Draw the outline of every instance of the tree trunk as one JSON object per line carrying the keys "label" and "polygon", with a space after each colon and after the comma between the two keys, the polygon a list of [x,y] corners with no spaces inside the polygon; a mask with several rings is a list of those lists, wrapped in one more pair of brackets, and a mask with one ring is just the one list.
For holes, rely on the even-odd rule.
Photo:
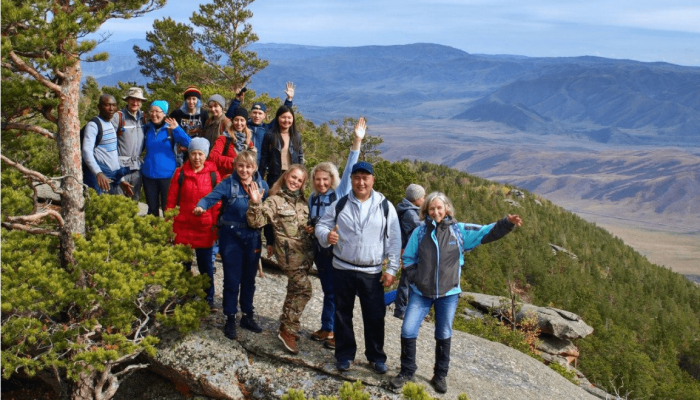
{"label": "tree trunk", "polygon": [[73,263],[72,253],[75,247],[73,234],[85,235],[85,217],[84,212],[85,204],[82,180],[82,158],[80,140],[80,124],[78,108],[80,97],[80,81],[82,73],[80,63],[78,59],[75,64],[65,69],[65,78],[62,83],[60,95],[61,99],[58,109],[58,133],[56,137],[59,153],[59,166],[63,177],[61,185],[64,190],[61,200],[61,213],[65,223],[60,232],[61,254],[60,252],[61,263],[64,268],[70,269]]}

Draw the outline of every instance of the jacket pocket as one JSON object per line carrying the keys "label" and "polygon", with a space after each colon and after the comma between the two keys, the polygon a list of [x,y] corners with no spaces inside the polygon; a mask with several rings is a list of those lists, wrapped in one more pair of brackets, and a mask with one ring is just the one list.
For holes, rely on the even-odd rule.
{"label": "jacket pocket", "polygon": [[283,208],[277,211],[278,229],[281,229],[285,236],[292,238],[297,236],[299,228],[296,213],[292,210],[287,208]]}

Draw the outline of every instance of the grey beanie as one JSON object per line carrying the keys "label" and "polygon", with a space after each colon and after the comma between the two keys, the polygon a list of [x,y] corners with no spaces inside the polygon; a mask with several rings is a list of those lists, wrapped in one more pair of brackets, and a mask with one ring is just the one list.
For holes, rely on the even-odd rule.
{"label": "grey beanie", "polygon": [[216,103],[220,104],[221,108],[225,110],[225,107],[226,101],[223,96],[222,96],[218,94],[213,94],[207,101],[207,105],[211,102],[218,102]]}
{"label": "grey beanie", "polygon": [[209,149],[210,145],[209,141],[205,138],[196,137],[196,138],[191,139],[190,143],[188,147],[188,151],[191,152],[198,150],[204,153],[206,157],[209,153]]}
{"label": "grey beanie", "polygon": [[406,189],[405,196],[408,201],[413,202],[425,196],[425,190],[422,186],[415,184],[410,184]]}

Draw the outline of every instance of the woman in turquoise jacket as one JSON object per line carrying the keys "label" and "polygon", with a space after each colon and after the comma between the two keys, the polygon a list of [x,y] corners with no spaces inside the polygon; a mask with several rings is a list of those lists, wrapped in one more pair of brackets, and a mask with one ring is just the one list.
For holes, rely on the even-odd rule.
{"label": "woman in turquoise jacket", "polygon": [[403,255],[404,271],[407,275],[413,292],[410,296],[401,330],[401,369],[399,374],[391,380],[392,387],[401,388],[404,383],[412,379],[417,368],[415,360],[416,350],[416,341],[421,323],[433,306],[435,310],[435,330],[436,348],[434,374],[430,382],[438,393],[445,393],[447,389],[446,380],[449,364],[453,320],[461,290],[460,285],[460,272],[464,262],[463,253],[481,244],[485,244],[501,238],[518,226],[522,226],[522,219],[517,215],[510,215],[494,223],[487,225],[478,225],[458,222],[454,219],[454,208],[449,198],[444,193],[434,192],[428,195],[420,210],[423,223],[413,231]]}

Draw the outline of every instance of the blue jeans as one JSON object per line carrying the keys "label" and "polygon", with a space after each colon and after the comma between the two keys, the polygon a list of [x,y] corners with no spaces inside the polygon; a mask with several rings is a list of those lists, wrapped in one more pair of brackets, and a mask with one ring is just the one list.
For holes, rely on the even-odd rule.
{"label": "blue jeans", "polygon": [[239,292],[240,294],[240,307],[242,312],[246,314],[254,313],[253,300],[255,289],[255,278],[258,271],[258,264],[260,259],[261,239],[259,230],[246,229],[243,233],[231,226],[223,225],[219,230],[219,236],[220,252],[222,260],[224,277],[223,298],[223,311],[225,315],[234,315],[238,312]]}
{"label": "blue jeans", "polygon": [[[118,194],[119,184],[123,176],[127,175],[130,171],[128,167],[122,167],[116,170],[111,170],[105,165],[99,162],[97,163],[105,177],[111,180],[112,182],[110,186],[109,194]],[[99,194],[103,194],[104,190],[98,186],[96,177],[87,166],[87,164],[83,163],[83,183],[92,188]]]}
{"label": "blue jeans", "polygon": [[435,339],[439,340],[451,338],[452,334],[452,326],[459,298],[458,294],[441,297],[435,299],[423,296],[413,291],[410,295],[401,330],[401,337],[409,339],[417,338],[420,326],[432,306],[435,308]]}
{"label": "blue jeans", "polygon": [[337,361],[351,361],[355,359],[357,347],[353,327],[353,313],[355,297],[359,297],[364,328],[365,342],[365,356],[369,362],[386,362],[387,357],[383,350],[385,325],[385,313],[383,285],[380,281],[381,273],[371,274],[355,271],[334,269],[334,280],[336,305],[334,333],[336,342],[335,357]]}
{"label": "blue jeans", "polygon": [[219,252],[219,240],[217,239],[214,243],[212,250],[211,258],[212,260],[212,264],[215,263],[216,254],[220,253]]}
{"label": "blue jeans", "polygon": [[334,287],[333,283],[334,277],[334,269],[332,265],[332,252],[330,255],[323,253],[317,253],[314,260],[318,271],[318,276],[321,282],[322,289],[324,294],[321,315],[321,330],[329,332],[333,332],[334,326],[335,302]]}
{"label": "blue jeans", "polygon": [[[211,303],[213,300],[215,292],[213,273],[213,264],[211,261],[212,248],[210,247],[208,248],[200,248],[194,249],[197,261],[199,272],[202,275],[206,274],[209,278],[210,282],[210,286],[206,291],[206,300]],[[192,261],[184,263],[186,271],[191,271]]]}

